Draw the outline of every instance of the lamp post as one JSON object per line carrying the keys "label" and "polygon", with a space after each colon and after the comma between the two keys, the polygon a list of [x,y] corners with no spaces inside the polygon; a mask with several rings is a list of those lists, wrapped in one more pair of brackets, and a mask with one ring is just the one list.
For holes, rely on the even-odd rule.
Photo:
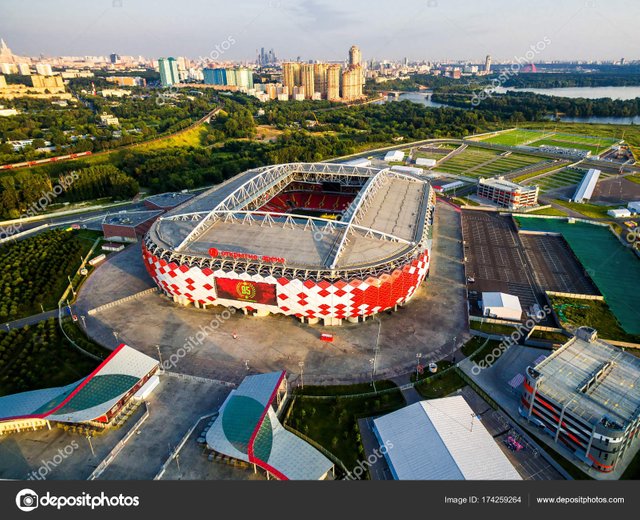
{"label": "lamp post", "polygon": [[156,348],[158,353],[159,363],[161,368],[163,368],[163,363],[161,355],[160,347],[157,343]]}
{"label": "lamp post", "polygon": [[304,381],[303,377],[304,371],[304,361],[300,361],[298,364],[298,365],[300,368],[300,374],[301,384],[301,388],[304,389]]}
{"label": "lamp post", "polygon": [[420,362],[422,355],[422,353],[417,353],[416,356],[417,360],[416,373],[416,381],[418,381],[419,373]]}

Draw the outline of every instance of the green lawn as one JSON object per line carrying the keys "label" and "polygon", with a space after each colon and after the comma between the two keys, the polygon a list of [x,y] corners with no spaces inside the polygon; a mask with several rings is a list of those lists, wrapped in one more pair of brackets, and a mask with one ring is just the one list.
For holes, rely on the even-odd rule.
{"label": "green lawn", "polygon": [[516,330],[515,327],[516,323],[513,327],[506,325],[493,323],[474,321],[470,322],[470,328],[476,330],[491,334],[509,335]]}
{"label": "green lawn", "polygon": [[625,179],[634,183],[639,184],[640,184],[640,174],[633,174],[635,175],[626,176]]}
{"label": "green lawn", "polygon": [[550,296],[552,304],[562,323],[572,325],[576,327],[583,326],[587,326],[595,328],[598,332],[599,336],[603,338],[636,343],[640,343],[640,336],[628,334],[622,329],[618,321],[610,309],[606,302],[597,300],[578,300],[560,297]]}
{"label": "green lawn", "polygon": [[[349,471],[357,465],[358,461],[364,459],[364,452],[357,422],[358,418],[383,415],[401,408],[406,404],[401,392],[399,390],[374,396],[351,398],[337,396],[332,398],[324,399],[301,395],[296,395],[286,419],[285,424],[309,437],[340,459]],[[326,393],[333,393],[330,387],[323,387]]]}
{"label": "green lawn", "polygon": [[[466,386],[466,382],[461,378],[456,369],[452,369],[440,374],[440,368],[442,361],[439,364],[439,372],[435,374],[429,374],[415,385],[416,390],[426,399],[432,399],[444,397]],[[447,366],[442,365],[444,370]]]}
{"label": "green lawn", "polygon": [[590,203],[580,203],[565,201],[566,200],[555,199],[553,202],[561,205],[579,213],[589,218],[598,219],[602,219],[611,218],[607,215],[607,211],[610,209],[619,207],[619,205],[607,206],[598,205]]}
{"label": "green lawn", "polygon": [[554,216],[567,216],[567,213],[561,210],[551,207],[547,208],[539,209],[538,210],[527,212],[527,214],[541,215]]}
{"label": "green lawn", "polygon": [[500,152],[478,148],[469,147],[462,152],[439,164],[436,169],[444,172],[467,176],[472,178],[483,177],[492,177],[498,175],[502,175],[515,170],[538,163],[541,164],[546,162],[537,157],[521,154],[500,155]]}
{"label": "green lawn", "polygon": [[[536,170],[513,178],[513,182],[520,183],[534,177],[540,176],[557,169],[561,168],[563,164],[567,164],[566,162],[558,163],[554,162],[547,167]],[[535,184],[535,181],[532,181],[532,184]]]}
{"label": "green lawn", "polygon": [[483,142],[508,146],[515,146],[522,145],[526,143],[540,138],[547,134],[546,133],[532,130],[514,129],[497,135],[482,139]]}

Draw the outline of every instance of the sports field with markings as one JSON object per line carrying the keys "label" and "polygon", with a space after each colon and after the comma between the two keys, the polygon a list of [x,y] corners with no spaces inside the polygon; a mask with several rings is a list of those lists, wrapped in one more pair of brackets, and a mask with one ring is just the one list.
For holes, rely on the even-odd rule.
{"label": "sports field with markings", "polygon": [[524,145],[537,147],[543,145],[561,147],[584,150],[589,150],[594,154],[598,154],[609,148],[619,141],[615,138],[570,134],[552,131],[521,129],[514,129],[509,131],[484,138],[482,142],[510,146],[519,146]]}
{"label": "sports field with markings", "polygon": [[467,149],[443,162],[437,168],[437,170],[473,178],[484,177],[489,177],[505,174],[521,168],[535,164],[544,162],[544,159],[532,156],[517,154],[501,155],[501,152],[487,149],[468,147]]}
{"label": "sports field with markings", "polygon": [[[538,185],[542,193],[557,189],[560,189],[577,185],[582,179],[587,170],[580,168],[565,168],[552,174],[526,181],[522,184],[529,185]],[[612,175],[601,171],[600,179],[604,179]]]}

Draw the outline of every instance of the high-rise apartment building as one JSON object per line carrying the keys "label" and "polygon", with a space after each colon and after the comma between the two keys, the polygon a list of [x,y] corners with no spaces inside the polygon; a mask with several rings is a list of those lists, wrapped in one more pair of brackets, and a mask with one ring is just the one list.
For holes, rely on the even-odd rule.
{"label": "high-rise apartment building", "polygon": [[349,66],[352,67],[361,65],[361,60],[362,58],[360,49],[356,46],[354,44],[349,50]]}
{"label": "high-rise apartment building", "polygon": [[304,89],[306,99],[311,99],[315,91],[314,68],[314,64],[301,64],[301,85]]}
{"label": "high-rise apartment building", "polygon": [[317,63],[313,65],[314,73],[314,91],[321,94],[323,98],[327,98],[327,79],[328,63]]}
{"label": "high-rise apartment building", "polygon": [[167,58],[159,58],[158,63],[161,81],[162,86],[170,86],[180,82],[179,77],[179,72],[176,60],[172,57]]}
{"label": "high-rise apartment building", "polygon": [[358,65],[356,66],[349,66],[351,67],[342,73],[342,89],[341,96],[344,101],[351,101],[359,99],[362,97],[362,67]]}
{"label": "high-rise apartment building", "polygon": [[485,73],[488,74],[490,73],[491,66],[492,62],[492,58],[491,55],[487,55],[485,61]]}
{"label": "high-rise apartment building", "polygon": [[340,87],[341,69],[340,65],[336,64],[330,64],[327,69],[327,99],[331,101],[336,101],[340,100]]}
{"label": "high-rise apartment building", "polygon": [[300,63],[296,62],[287,62],[283,64],[283,83],[286,88],[290,97],[293,93],[293,90],[295,86],[301,85]]}

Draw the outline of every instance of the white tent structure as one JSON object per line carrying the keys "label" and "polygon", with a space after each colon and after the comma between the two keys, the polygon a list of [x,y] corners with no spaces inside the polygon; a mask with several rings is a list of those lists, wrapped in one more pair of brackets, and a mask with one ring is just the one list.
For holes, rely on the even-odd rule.
{"label": "white tent structure", "polygon": [[381,447],[386,445],[385,456],[395,480],[521,480],[521,477],[462,396],[454,396],[445,398],[421,401],[374,420],[374,432]]}
{"label": "white tent structure", "polygon": [[522,308],[518,297],[516,296],[500,292],[482,292],[482,303],[483,315],[488,317],[516,321],[520,321],[522,316]]}

